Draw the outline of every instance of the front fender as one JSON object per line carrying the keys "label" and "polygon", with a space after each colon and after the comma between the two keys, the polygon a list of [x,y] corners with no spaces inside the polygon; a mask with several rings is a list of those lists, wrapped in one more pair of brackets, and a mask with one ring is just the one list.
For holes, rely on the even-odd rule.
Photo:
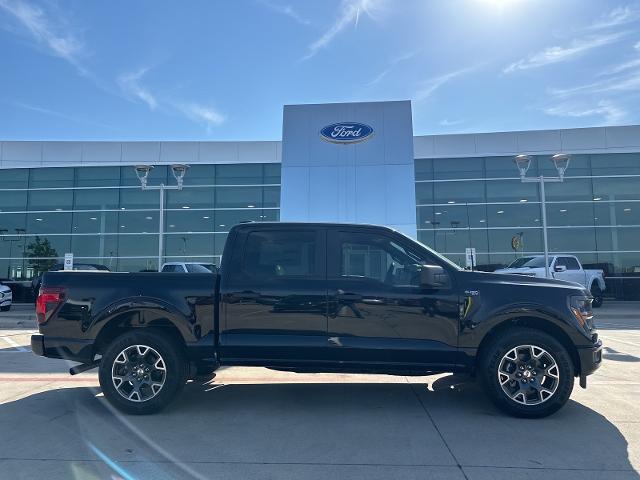
{"label": "front fender", "polygon": [[461,328],[459,346],[464,349],[476,349],[489,332],[503,324],[525,318],[532,319],[538,321],[547,322],[560,329],[568,336],[575,345],[589,344],[590,338],[582,329],[577,322],[569,313],[560,312],[550,306],[534,303],[520,302],[484,311],[482,308],[477,312],[464,319]]}

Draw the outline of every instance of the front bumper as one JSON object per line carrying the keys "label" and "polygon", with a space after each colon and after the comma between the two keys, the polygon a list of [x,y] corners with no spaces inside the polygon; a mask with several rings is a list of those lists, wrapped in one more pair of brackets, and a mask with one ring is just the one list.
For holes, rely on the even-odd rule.
{"label": "front bumper", "polygon": [[603,346],[602,341],[598,339],[591,347],[578,348],[578,352],[580,363],[580,385],[582,388],[586,388],[586,377],[596,371],[601,366],[602,360],[602,354]]}

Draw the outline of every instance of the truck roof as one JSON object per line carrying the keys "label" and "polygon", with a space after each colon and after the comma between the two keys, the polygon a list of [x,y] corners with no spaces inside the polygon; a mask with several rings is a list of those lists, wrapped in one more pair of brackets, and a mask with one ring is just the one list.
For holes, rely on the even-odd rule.
{"label": "truck roof", "polygon": [[398,231],[388,226],[373,224],[330,222],[281,222],[277,221],[257,222],[250,221],[234,225],[231,229],[255,228],[266,227],[270,228],[275,227],[302,227],[300,226],[338,228],[342,227],[359,228],[373,228],[382,229],[394,232]]}

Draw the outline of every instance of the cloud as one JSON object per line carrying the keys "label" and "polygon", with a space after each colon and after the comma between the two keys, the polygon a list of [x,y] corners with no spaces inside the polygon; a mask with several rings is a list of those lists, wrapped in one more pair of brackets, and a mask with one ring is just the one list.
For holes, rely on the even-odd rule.
{"label": "cloud", "polygon": [[413,98],[417,101],[423,100],[429,97],[438,89],[447,83],[460,76],[475,70],[476,67],[470,67],[458,70],[447,73],[440,76],[429,79],[421,84],[416,92],[414,93]]}
{"label": "cloud", "polygon": [[141,85],[140,81],[149,69],[147,68],[143,68],[137,71],[122,74],[117,78],[117,82],[124,94],[131,98],[144,102],[151,110],[155,110],[158,106],[158,102],[153,94],[149,90],[149,89]]}
{"label": "cloud", "polygon": [[292,6],[288,5],[277,4],[267,0],[262,0],[259,2],[275,12],[288,17],[292,19],[298,23],[302,25],[310,25],[311,22],[298,13]]}
{"label": "cloud", "polygon": [[638,42],[634,45],[634,47],[636,50],[640,50],[640,41]]}
{"label": "cloud", "polygon": [[614,65],[598,73],[598,76],[602,76],[613,75],[617,74],[631,70],[635,68],[640,68],[640,57],[632,60]]}
{"label": "cloud", "polygon": [[612,28],[634,22],[640,19],[640,11],[637,6],[628,5],[616,7],[597,21],[590,25],[587,29],[594,30]]}
{"label": "cloud", "polygon": [[551,89],[550,92],[553,96],[564,98],[579,95],[607,94],[625,92],[629,91],[634,92],[640,89],[640,69],[636,69],[622,75],[613,76],[609,78],[594,82],[573,87],[561,89]]}
{"label": "cloud", "polygon": [[81,63],[81,57],[86,54],[85,46],[68,27],[67,22],[61,18],[54,18],[46,14],[44,10],[25,1],[19,0],[0,0],[0,8],[14,17],[28,33],[31,38],[39,45],[47,49],[51,54],[63,59],[72,65],[82,74],[87,74],[86,70]]}
{"label": "cloud", "polygon": [[547,48],[540,52],[530,55],[526,58],[520,60],[509,65],[502,70],[506,74],[521,70],[525,70],[542,67],[550,64],[557,63],[573,59],[577,56],[596,48],[613,43],[619,40],[629,32],[619,32],[610,34],[594,35],[572,40],[568,46],[555,46]]}
{"label": "cloud", "polygon": [[122,130],[112,125],[85,119],[67,114],[57,111],[25,103],[17,102],[12,102],[11,105],[19,108],[62,119],[70,121],[78,124],[87,125],[91,125],[118,131]]}
{"label": "cloud", "polygon": [[141,81],[144,76],[149,70],[149,68],[142,68],[136,71],[123,73],[117,78],[117,82],[123,92],[127,98],[143,102],[152,110],[177,113],[196,123],[204,124],[208,132],[212,127],[220,125],[225,122],[226,118],[223,114],[212,108],[197,102],[192,102],[178,101],[165,95],[159,95],[154,93],[147,87],[143,85]]}
{"label": "cloud", "polygon": [[303,56],[301,60],[307,60],[314,56],[321,50],[329,46],[334,39],[348,26],[353,23],[356,28],[358,24],[361,12],[365,13],[368,17],[373,17],[376,10],[380,8],[383,0],[343,0],[340,6],[340,13],[331,26],[315,41],[308,47],[307,53]]}
{"label": "cloud", "polygon": [[594,106],[586,106],[579,103],[565,103],[542,109],[546,114],[551,116],[577,118],[592,117],[598,116],[602,118],[606,124],[611,125],[623,123],[627,117],[627,112],[623,109],[617,106],[613,102],[606,100],[601,100]]}
{"label": "cloud", "polygon": [[189,118],[199,123],[203,123],[207,128],[208,130],[214,126],[218,126],[222,124],[226,121],[226,117],[221,113],[211,107],[200,104],[191,102],[193,103],[182,104],[178,104],[177,108],[185,114]]}
{"label": "cloud", "polygon": [[414,51],[399,56],[393,59],[390,63],[388,67],[370,81],[364,86],[370,87],[378,83],[392,71],[398,64],[408,60],[416,56],[418,52]]}

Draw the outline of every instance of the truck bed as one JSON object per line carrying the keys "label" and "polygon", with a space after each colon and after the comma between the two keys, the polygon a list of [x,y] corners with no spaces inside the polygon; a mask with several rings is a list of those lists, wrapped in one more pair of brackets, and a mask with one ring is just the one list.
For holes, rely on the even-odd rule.
{"label": "truck bed", "polygon": [[[175,335],[180,335],[193,355],[205,357],[213,354],[214,341],[215,289],[219,274],[143,273],[125,273],[71,272],[52,272],[44,274],[41,289],[59,290],[64,297],[64,304],[51,306],[56,317],[56,322],[45,322],[39,326],[47,340],[43,348],[48,356],[72,359],[78,361],[91,361],[95,353],[99,353],[101,336],[109,336],[111,329],[141,326],[172,325]],[[118,322],[110,322],[119,316]]]}

